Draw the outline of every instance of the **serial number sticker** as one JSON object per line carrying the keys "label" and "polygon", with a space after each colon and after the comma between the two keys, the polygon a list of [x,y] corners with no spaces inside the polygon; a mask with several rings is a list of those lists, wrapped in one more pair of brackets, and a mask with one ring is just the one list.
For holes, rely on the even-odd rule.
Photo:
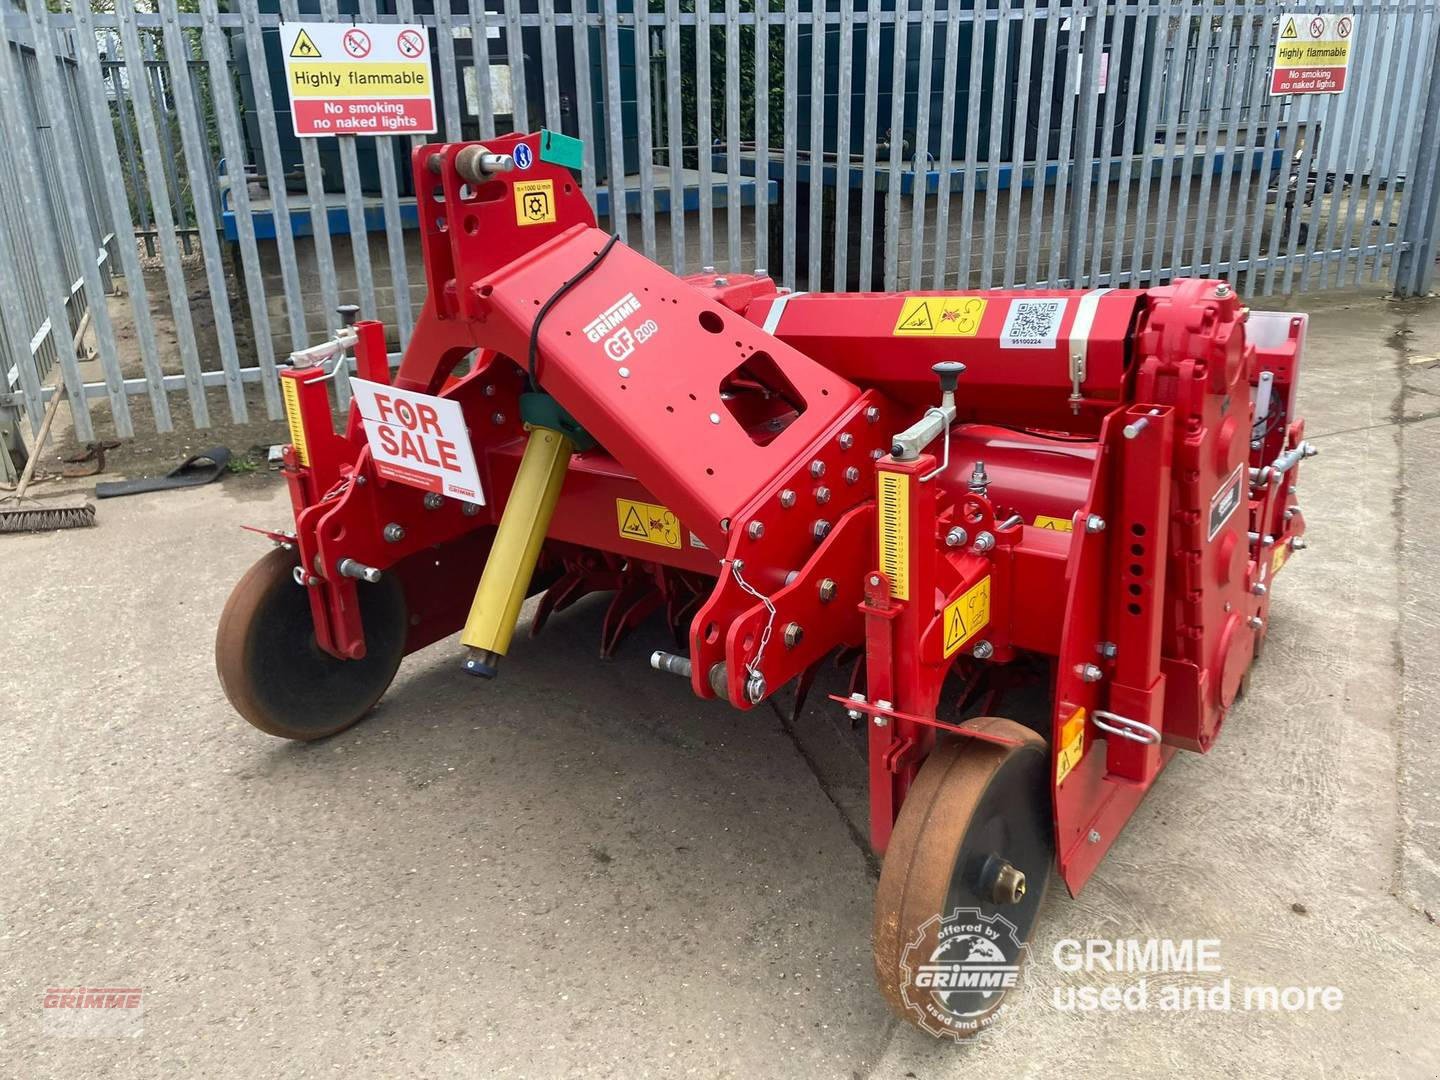
{"label": "serial number sticker", "polygon": [[1073,523],[1072,519],[1041,515],[1037,515],[1033,522],[1034,527],[1045,530],[1067,532],[1073,532]]}
{"label": "serial number sticker", "polygon": [[631,500],[616,499],[617,524],[619,535],[626,539],[676,549],[682,548],[682,530],[674,513],[664,506]]}
{"label": "serial number sticker", "polygon": [[1078,708],[1066,722],[1062,729],[1059,750],[1056,757],[1056,785],[1062,782],[1083,756],[1086,709]]}
{"label": "serial number sticker", "polygon": [[1058,333],[1068,301],[1063,299],[1015,299],[1011,301],[1000,335],[999,347],[1003,349],[1052,349],[1056,347]]}
{"label": "serial number sticker", "polygon": [[988,624],[990,616],[990,577],[987,575],[944,609],[944,656],[949,657],[970,640]]}
{"label": "serial number sticker", "polygon": [[904,301],[891,336],[944,336],[973,337],[977,334],[988,302],[982,297],[980,296],[907,297]]}
{"label": "serial number sticker", "polygon": [[557,222],[553,185],[553,181],[548,180],[516,182],[513,186],[517,225],[524,226]]}
{"label": "serial number sticker", "polygon": [[1211,499],[1209,509],[1207,542],[1212,541],[1240,505],[1244,471],[1246,466],[1243,461]]}

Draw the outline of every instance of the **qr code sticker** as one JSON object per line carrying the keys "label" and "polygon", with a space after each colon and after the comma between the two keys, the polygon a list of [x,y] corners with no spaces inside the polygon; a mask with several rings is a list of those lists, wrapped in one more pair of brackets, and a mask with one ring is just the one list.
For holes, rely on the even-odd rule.
{"label": "qr code sticker", "polygon": [[1012,349],[1053,349],[1056,345],[1058,331],[1062,321],[1067,301],[1063,299],[1016,299],[1011,302],[1000,337],[1000,347]]}

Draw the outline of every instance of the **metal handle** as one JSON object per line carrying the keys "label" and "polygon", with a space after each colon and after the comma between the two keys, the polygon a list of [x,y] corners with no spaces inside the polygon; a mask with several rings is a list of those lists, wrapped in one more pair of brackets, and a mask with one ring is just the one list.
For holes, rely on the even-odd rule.
{"label": "metal handle", "polygon": [[1105,732],[1142,744],[1159,744],[1162,738],[1160,732],[1148,724],[1104,710],[1093,710],[1091,717],[1096,727]]}

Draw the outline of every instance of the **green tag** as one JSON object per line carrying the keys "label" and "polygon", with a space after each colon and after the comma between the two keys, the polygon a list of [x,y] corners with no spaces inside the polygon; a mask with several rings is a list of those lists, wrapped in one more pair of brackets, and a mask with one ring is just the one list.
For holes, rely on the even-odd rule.
{"label": "green tag", "polygon": [[546,129],[540,129],[540,160],[576,170],[582,169],[584,151],[583,141]]}

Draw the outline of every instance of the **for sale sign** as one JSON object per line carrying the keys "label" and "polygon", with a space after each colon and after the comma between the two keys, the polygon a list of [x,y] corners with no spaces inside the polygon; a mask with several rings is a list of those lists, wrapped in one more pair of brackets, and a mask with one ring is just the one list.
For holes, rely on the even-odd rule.
{"label": "for sale sign", "polygon": [[484,499],[466,424],[460,405],[454,400],[399,389],[383,384],[351,377],[355,405],[359,409],[378,476],[482,506]]}
{"label": "for sale sign", "polygon": [[429,134],[437,131],[429,41],[423,25],[327,23],[282,23],[280,31],[295,134],[301,137],[368,134]]}
{"label": "for sale sign", "polygon": [[1345,91],[1357,18],[1352,14],[1311,14],[1289,13],[1279,19],[1270,90],[1271,96],[1310,94],[1337,94]]}

